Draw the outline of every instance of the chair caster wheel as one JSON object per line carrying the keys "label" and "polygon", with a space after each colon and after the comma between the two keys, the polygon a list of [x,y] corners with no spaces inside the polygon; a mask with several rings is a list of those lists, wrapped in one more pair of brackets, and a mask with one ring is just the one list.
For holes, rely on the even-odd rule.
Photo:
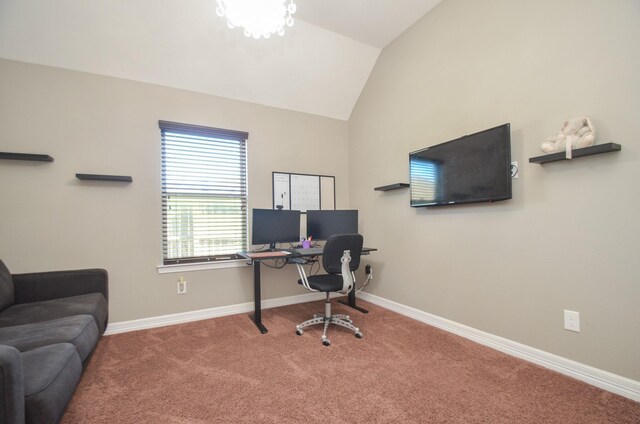
{"label": "chair caster wheel", "polygon": [[300,329],[297,329],[296,331],[296,335],[300,336],[303,335],[304,331]]}
{"label": "chair caster wheel", "polygon": [[322,341],[322,344],[325,346],[329,346],[331,344],[329,340],[327,339],[326,339]]}
{"label": "chair caster wheel", "polygon": [[356,332],[355,335],[355,337],[360,339],[363,338],[363,334],[360,332]]}

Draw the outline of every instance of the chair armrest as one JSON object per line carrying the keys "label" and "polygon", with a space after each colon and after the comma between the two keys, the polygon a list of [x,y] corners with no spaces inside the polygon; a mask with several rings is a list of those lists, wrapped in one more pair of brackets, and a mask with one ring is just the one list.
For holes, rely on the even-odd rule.
{"label": "chair armrest", "polygon": [[300,278],[299,283],[301,283],[307,290],[314,291],[319,291],[310,287],[310,285],[305,271],[303,265],[307,263],[303,258],[297,258],[302,260],[299,262],[294,262],[296,265]]}
{"label": "chair armrest", "polygon": [[28,303],[55,299],[74,296],[91,293],[102,293],[108,302],[108,275],[106,270],[102,269],[84,269],[80,270],[58,271],[20,274],[13,274],[15,304]]}
{"label": "chair armrest", "polygon": [[12,346],[0,345],[0,422],[5,423],[25,423],[24,387],[24,374],[22,360],[20,352]]}

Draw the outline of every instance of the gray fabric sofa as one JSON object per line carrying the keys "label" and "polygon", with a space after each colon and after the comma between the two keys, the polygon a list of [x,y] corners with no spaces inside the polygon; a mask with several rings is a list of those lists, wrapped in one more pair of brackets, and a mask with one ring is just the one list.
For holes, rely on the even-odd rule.
{"label": "gray fabric sofa", "polygon": [[11,274],[0,259],[0,424],[36,423],[41,424],[55,423],[59,421],[80,379],[82,372],[108,322],[108,276],[106,270],[92,269],[21,274]]}

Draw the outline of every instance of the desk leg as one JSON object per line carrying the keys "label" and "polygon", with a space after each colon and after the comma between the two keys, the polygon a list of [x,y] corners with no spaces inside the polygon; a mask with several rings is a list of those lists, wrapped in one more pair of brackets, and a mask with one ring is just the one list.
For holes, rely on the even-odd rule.
{"label": "desk leg", "polygon": [[368,310],[367,310],[356,305],[356,293],[355,286],[348,294],[347,302],[343,300],[339,300],[337,301],[341,303],[351,307],[363,313],[368,313]]}
{"label": "desk leg", "polygon": [[261,317],[261,287],[260,270],[260,266],[261,262],[258,260],[253,260],[254,278],[254,312],[253,316],[250,316],[252,320],[262,334],[266,334],[268,331],[266,327],[262,324]]}

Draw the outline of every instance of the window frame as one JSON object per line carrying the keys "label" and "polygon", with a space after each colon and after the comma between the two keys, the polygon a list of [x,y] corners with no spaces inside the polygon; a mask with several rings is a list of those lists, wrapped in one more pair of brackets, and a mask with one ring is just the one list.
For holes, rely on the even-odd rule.
{"label": "window frame", "polygon": [[[206,204],[206,198],[210,196],[226,197],[234,203],[233,199],[238,199],[242,218],[239,228],[242,232],[241,246],[243,250],[247,250],[249,241],[248,192],[248,160],[247,143],[249,134],[246,132],[159,120],[158,123],[161,135],[161,208],[162,246],[161,251],[162,265],[157,267],[159,272],[178,272],[189,270],[230,267],[244,265],[245,260],[235,252],[219,253],[178,257],[170,257],[169,236],[170,223],[168,218],[169,202],[172,192],[175,197],[186,196],[200,199],[202,205]],[[240,162],[237,172],[241,182],[235,185],[225,194],[215,193],[205,181],[202,186],[193,184],[191,188],[177,193],[175,188],[170,188],[175,182],[175,175],[173,180],[167,176],[167,140],[171,138],[179,138],[178,134],[188,141],[190,137],[195,144],[199,137],[211,139],[218,139],[221,143],[215,146],[212,151],[218,150],[226,143],[239,143],[236,151],[239,153]],[[188,154],[180,159],[175,159],[177,163],[195,154]],[[184,241],[190,239],[195,249],[195,238],[184,237]],[[228,194],[235,189],[239,190],[240,195]],[[219,234],[210,240],[220,240]],[[183,164],[181,170],[189,170]],[[233,229],[234,225],[230,224],[229,229]],[[193,227],[189,227],[189,231],[193,231]],[[211,226],[211,221],[206,224]]]}

